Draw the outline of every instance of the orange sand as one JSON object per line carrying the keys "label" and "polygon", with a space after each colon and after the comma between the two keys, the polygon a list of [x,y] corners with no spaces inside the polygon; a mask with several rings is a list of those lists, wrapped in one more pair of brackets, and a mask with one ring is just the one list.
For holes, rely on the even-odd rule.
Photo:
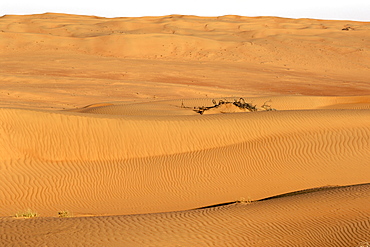
{"label": "orange sand", "polygon": [[[60,14],[0,17],[0,188],[0,245],[10,246],[274,246],[355,246],[370,239],[370,178],[370,23],[265,17],[251,18],[236,16],[209,18],[190,16],[174,16],[114,19]],[[241,97],[257,107],[258,112],[250,112],[229,104],[198,114],[192,108],[213,105],[212,100],[237,100]],[[29,207],[41,215],[32,219],[15,218],[14,214]],[[56,218],[60,210],[69,210],[74,217]],[[266,102],[278,111],[264,111],[261,106]]]}

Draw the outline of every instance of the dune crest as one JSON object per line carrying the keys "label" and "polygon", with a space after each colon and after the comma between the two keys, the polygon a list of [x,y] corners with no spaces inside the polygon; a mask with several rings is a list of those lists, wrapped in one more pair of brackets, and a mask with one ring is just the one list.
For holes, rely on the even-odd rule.
{"label": "dune crest", "polygon": [[[83,239],[85,240],[84,244],[91,246],[114,246],[118,245],[133,246],[172,246],[176,245],[187,246],[264,246],[268,244],[290,246],[357,246],[361,243],[365,243],[368,236],[368,231],[370,224],[368,216],[370,212],[368,206],[370,188],[369,184],[353,186],[325,190],[246,204],[233,204],[226,206],[195,210],[144,215],[66,218],[67,219],[43,218],[23,221],[11,219],[4,220],[0,232],[2,236],[10,236],[14,232],[24,231],[24,234],[19,234],[12,239],[6,237],[2,240],[4,244],[34,244],[42,242],[51,246],[73,245]],[[53,229],[57,234],[44,235],[44,229]],[[98,234],[105,228],[104,234]],[[86,232],[92,233],[86,238]]]}

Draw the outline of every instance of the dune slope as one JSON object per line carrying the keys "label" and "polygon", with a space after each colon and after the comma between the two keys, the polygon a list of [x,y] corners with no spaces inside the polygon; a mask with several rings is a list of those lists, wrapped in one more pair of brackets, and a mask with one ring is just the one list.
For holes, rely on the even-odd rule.
{"label": "dune slope", "polygon": [[368,202],[370,198],[370,188],[369,184],[352,186],[328,188],[310,192],[246,204],[241,203],[195,210],[143,215],[90,217],[72,218],[38,218],[27,220],[6,218],[0,221],[0,230],[1,242],[6,245],[11,244],[19,246],[40,246],[41,244],[49,246],[70,246],[80,244],[91,246],[213,246],[264,246],[269,245],[280,246],[360,246],[360,242],[366,242],[370,226]]}
{"label": "dune slope", "polygon": [[[370,156],[370,111],[366,109],[341,109],[293,110],[266,112],[199,115],[189,109],[173,106],[172,110],[191,112],[192,115],[156,116],[133,116],[11,109],[1,108],[1,147],[2,167],[1,180],[4,201],[1,212],[6,215],[21,208],[32,207],[45,215],[53,215],[60,207],[67,207],[71,210],[83,214],[120,214],[147,213],[182,210],[235,200],[241,197],[262,198],[291,191],[327,185],[345,185],[367,182]],[[109,111],[110,106],[96,107]]]}

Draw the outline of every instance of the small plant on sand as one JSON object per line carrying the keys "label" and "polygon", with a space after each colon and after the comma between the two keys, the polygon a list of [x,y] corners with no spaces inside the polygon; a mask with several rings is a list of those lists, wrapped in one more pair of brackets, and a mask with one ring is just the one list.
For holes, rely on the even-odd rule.
{"label": "small plant on sand", "polygon": [[72,216],[70,212],[67,210],[61,210],[63,211],[58,211],[58,216],[61,217],[71,217]]}
{"label": "small plant on sand", "polygon": [[261,106],[261,107],[267,111],[276,111],[276,109],[272,108],[271,105],[266,104],[267,102],[271,102],[271,100],[267,101]]}
{"label": "small plant on sand", "polygon": [[251,204],[252,202],[252,201],[249,197],[246,199],[243,197],[239,198],[241,199],[235,201],[236,203],[245,204]]}
{"label": "small plant on sand", "polygon": [[30,209],[26,209],[28,210],[17,212],[15,215],[15,217],[20,218],[31,218],[39,216],[37,215],[39,214]]}

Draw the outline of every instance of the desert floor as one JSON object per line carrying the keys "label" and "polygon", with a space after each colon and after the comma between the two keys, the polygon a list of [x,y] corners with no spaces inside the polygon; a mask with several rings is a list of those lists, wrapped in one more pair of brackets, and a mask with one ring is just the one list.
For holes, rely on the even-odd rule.
{"label": "desert floor", "polygon": [[[40,15],[0,16],[0,246],[370,246],[370,23],[362,22],[229,16],[216,17],[174,16],[132,18],[106,18],[47,13]],[[28,218],[14,216],[28,210],[38,213],[37,217]],[[58,212],[65,212],[67,217],[59,217]]]}

